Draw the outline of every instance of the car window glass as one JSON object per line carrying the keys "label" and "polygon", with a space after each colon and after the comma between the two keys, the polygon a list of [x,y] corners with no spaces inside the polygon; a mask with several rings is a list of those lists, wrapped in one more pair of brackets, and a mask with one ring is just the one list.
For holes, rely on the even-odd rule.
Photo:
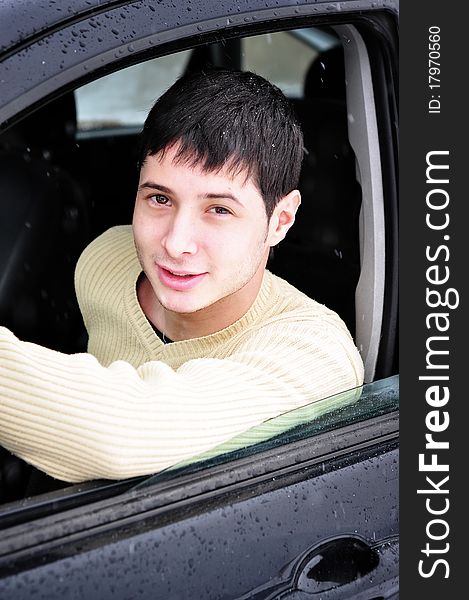
{"label": "car window glass", "polygon": [[138,486],[150,485],[157,481],[227,462],[318,435],[398,410],[399,404],[399,376],[395,375],[355,389],[346,391],[283,414],[267,421],[256,427],[201,455],[182,462],[138,484]]}
{"label": "car window glass", "polygon": [[77,124],[78,131],[113,127],[134,126],[142,125],[153,102],[159,96],[182,74],[191,51],[183,51],[170,55],[161,57],[129,67],[101,78],[80,88],[76,92]]}
{"label": "car window glass", "polygon": [[309,32],[309,38],[297,32],[277,32],[244,38],[242,42],[242,70],[249,70],[261,75],[279,87],[288,97],[295,98],[301,97],[303,92],[303,84],[307,70],[311,63],[318,55],[320,51],[315,44],[326,47],[331,41],[325,38],[326,34],[312,28],[308,30],[298,30]]}

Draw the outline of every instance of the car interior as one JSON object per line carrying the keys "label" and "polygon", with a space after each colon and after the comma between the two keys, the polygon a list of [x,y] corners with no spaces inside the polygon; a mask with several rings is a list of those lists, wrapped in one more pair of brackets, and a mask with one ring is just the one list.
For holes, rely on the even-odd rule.
{"label": "car interior", "polygon": [[[120,127],[116,125],[80,130],[77,118],[77,93],[72,90],[51,100],[0,135],[0,322],[21,338],[67,353],[86,351],[87,336],[75,297],[73,283],[74,267],[81,252],[91,240],[113,225],[130,223],[137,180],[136,144],[139,127]],[[326,49],[317,47],[296,93],[290,97],[304,131],[305,155],[299,186],[302,196],[302,203],[295,223],[286,239],[273,251],[268,268],[313,298],[337,312],[346,323],[362,353],[366,368],[366,381],[373,381],[378,353],[384,292],[384,241],[383,198],[379,157],[371,151],[376,131],[370,70],[366,68],[366,50],[358,33],[349,26],[339,26],[326,32],[333,41]],[[66,486],[64,482],[55,481],[0,448],[0,500],[11,501]],[[185,65],[185,72],[216,67],[243,67],[240,38],[196,46],[191,50]],[[289,33],[301,41],[308,32],[299,30]],[[350,44],[342,43],[346,35]]]}

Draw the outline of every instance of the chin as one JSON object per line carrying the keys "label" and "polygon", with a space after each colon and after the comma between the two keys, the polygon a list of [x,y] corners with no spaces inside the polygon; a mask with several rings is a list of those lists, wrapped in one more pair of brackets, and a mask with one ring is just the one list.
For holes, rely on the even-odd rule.
{"label": "chin", "polygon": [[189,299],[177,298],[170,298],[165,296],[158,299],[164,309],[171,312],[182,314],[189,314],[194,313],[202,309],[207,305],[202,302],[198,301]]}

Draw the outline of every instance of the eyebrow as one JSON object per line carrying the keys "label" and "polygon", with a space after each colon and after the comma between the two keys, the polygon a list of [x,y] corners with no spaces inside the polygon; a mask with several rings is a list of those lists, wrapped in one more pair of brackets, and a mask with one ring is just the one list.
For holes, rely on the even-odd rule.
{"label": "eyebrow", "polygon": [[[224,192],[222,193],[207,193],[200,196],[201,198],[206,199],[230,199],[237,203],[244,208],[244,204],[234,195],[230,192]],[[152,181],[147,181],[138,186],[138,191],[149,188],[170,194],[175,194],[170,188]]]}
{"label": "eyebrow", "polygon": [[166,193],[174,193],[170,189],[163,185],[151,181],[147,181],[138,186],[138,191],[148,188],[157,190],[162,191]]}

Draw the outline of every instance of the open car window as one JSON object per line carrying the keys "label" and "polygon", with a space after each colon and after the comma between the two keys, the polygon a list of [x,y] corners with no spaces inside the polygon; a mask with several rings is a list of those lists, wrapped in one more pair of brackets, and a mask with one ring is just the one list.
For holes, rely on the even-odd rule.
{"label": "open car window", "polygon": [[[150,477],[128,482],[95,482],[75,487],[52,481],[5,453],[1,453],[2,475],[0,494],[6,508],[0,510],[5,523],[75,503],[85,503],[138,486],[153,486],[159,482],[246,459],[365,422],[397,410],[398,378],[373,382],[380,338],[384,291],[384,243],[383,200],[373,85],[367,49],[361,36],[354,26],[308,27],[301,27],[198,43],[161,56],[154,56],[66,91],[13,126],[0,136],[1,152],[23,156],[25,161],[39,161],[49,174],[63,173],[68,190],[40,209],[51,212],[58,229],[41,231],[43,214],[36,224],[27,219],[17,227],[33,228],[43,240],[43,256],[29,244],[18,249],[14,235],[7,239],[15,260],[4,271],[11,300],[0,305],[2,322],[23,338],[67,353],[86,351],[86,334],[73,291],[74,264],[89,241],[111,226],[130,222],[136,185],[135,148],[137,134],[153,101],[180,75],[194,69],[237,65],[257,72],[281,87],[293,104],[305,132],[305,159],[299,184],[303,199],[298,218],[287,238],[273,253],[268,268],[340,315],[355,338],[368,367],[367,385],[362,389],[346,392],[276,418],[201,456]],[[47,257],[53,254],[59,257],[56,273],[48,272]],[[33,261],[21,254],[22,250],[35,256]],[[20,271],[22,278],[14,278],[14,267]],[[35,277],[26,278],[32,268]]]}

